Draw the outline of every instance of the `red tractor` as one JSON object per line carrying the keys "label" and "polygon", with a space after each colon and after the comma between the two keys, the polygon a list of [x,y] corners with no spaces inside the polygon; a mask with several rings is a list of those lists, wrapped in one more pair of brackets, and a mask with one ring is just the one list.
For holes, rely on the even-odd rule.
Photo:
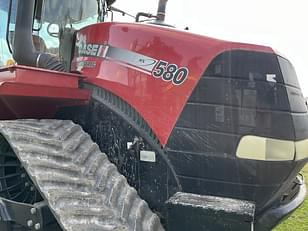
{"label": "red tractor", "polygon": [[[103,230],[147,231],[252,230],[270,230],[303,202],[306,192],[302,177],[298,174],[307,161],[308,153],[308,114],[295,72],[289,61],[268,47],[219,40],[178,30],[163,23],[167,0],[160,0],[157,16],[139,12],[134,23],[103,22],[108,12],[116,9],[111,6],[114,1],[96,0],[30,0],[24,1],[9,0],[1,1],[0,8],[8,17],[6,40],[16,64],[0,68],[0,231],[35,230],[98,231]],[[145,23],[138,21],[142,17],[151,17],[152,21]]]}

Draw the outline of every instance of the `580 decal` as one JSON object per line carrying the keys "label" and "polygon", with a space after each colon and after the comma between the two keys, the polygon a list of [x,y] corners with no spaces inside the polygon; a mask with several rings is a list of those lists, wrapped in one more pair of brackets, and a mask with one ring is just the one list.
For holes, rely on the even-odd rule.
{"label": "580 decal", "polygon": [[175,85],[179,85],[183,84],[186,80],[188,76],[189,72],[188,68],[184,67],[177,68],[179,67],[175,64],[169,64],[168,62],[161,60],[156,64],[152,72],[153,77],[158,78],[162,78],[162,80],[167,81],[173,81],[171,82]]}

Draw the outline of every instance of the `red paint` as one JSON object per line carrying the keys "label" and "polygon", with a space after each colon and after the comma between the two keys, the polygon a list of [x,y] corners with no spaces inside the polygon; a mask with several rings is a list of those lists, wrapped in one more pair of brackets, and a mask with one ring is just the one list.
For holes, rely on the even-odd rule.
{"label": "red paint", "polygon": [[[0,119],[25,118],[52,118],[59,107],[87,104],[91,95],[88,91],[78,88],[78,82],[82,80],[109,90],[131,104],[143,117],[154,131],[161,143],[165,145],[172,130],[184,106],[192,91],[198,82],[202,74],[212,59],[220,53],[227,50],[236,49],[252,50],[273,53],[272,49],[268,47],[224,41],[201,36],[170,28],[152,25],[119,23],[101,23],[83,28],[78,34],[86,36],[87,43],[103,44],[135,52],[159,60],[163,60],[169,63],[175,64],[179,67],[187,67],[189,71],[188,79],[181,85],[176,86],[168,82],[155,78],[151,75],[114,61],[93,57],[82,57],[80,61],[96,61],[96,68],[84,68],[80,70],[86,79],[79,75],[58,72],[29,67],[15,66],[0,69]],[[73,65],[77,63],[75,59]]]}
{"label": "red paint", "polygon": [[11,67],[0,69],[0,119],[33,118],[52,118],[57,110],[61,107],[79,105],[83,105],[89,102],[90,93],[86,90],[78,88],[78,82],[83,76],[66,73],[62,73],[29,67],[17,66],[13,66]]}
{"label": "red paint", "polygon": [[[189,76],[184,84],[177,86],[173,85],[169,82],[165,82],[160,79],[156,79],[150,75],[131,68],[119,63],[112,61],[94,57],[81,57],[79,61],[96,61],[96,68],[85,68],[81,69],[82,74],[88,77],[85,81],[89,82],[109,90],[123,99],[133,106],[144,118],[153,130],[162,144],[165,145],[172,130],[186,102],[200,78],[212,59],[220,53],[232,49],[252,50],[273,53],[272,49],[268,47],[224,41],[193,34],[171,28],[140,24],[118,23],[103,23],[89,26],[80,31],[79,35],[86,36],[87,43],[104,44],[128,50],[160,60],[164,60],[189,69]],[[72,65],[76,64],[76,58]]]}
{"label": "red paint", "polygon": [[43,69],[25,66],[17,65],[18,66],[13,66],[2,68],[0,70],[0,84],[5,81],[6,82],[12,82],[44,86],[62,87],[65,88],[78,88],[78,81],[84,77],[76,74],[66,73],[61,73],[54,71]]}

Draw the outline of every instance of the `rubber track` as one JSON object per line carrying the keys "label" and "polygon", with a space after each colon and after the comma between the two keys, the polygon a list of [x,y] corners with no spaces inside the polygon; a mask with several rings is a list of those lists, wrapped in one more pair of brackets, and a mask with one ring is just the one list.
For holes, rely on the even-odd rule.
{"label": "rubber track", "polygon": [[140,231],[160,231],[164,230],[157,215],[150,210],[146,202],[139,198],[135,189],[129,186],[125,178],[117,170],[116,166],[109,162],[107,157],[91,139],[89,135],[83,131],[81,127],[70,121],[54,120],[17,120],[0,122],[0,133],[5,137],[20,160],[35,184],[41,192],[62,228],[67,231]]}

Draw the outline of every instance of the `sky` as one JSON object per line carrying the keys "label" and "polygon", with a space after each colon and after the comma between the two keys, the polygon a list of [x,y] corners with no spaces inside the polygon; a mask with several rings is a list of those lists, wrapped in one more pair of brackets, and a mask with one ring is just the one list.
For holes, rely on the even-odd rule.
{"label": "sky", "polygon": [[[179,28],[182,29],[188,26],[191,32],[221,39],[265,45],[269,46],[276,50],[289,59],[294,66],[304,95],[308,97],[308,13],[307,0],[214,0],[210,1],[206,0],[168,0],[166,22]],[[135,0],[131,1],[123,0],[118,0],[112,5],[134,15],[139,11],[152,13],[156,13],[158,0]],[[115,17],[117,20],[132,21],[130,17],[123,17],[119,15]]]}

